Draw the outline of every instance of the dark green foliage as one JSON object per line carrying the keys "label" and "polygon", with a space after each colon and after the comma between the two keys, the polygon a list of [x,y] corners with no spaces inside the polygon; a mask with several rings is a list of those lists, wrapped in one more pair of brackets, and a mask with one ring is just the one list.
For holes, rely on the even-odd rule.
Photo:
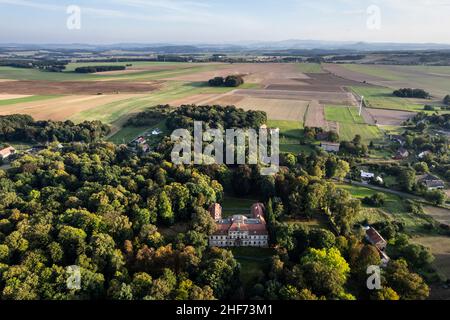
{"label": "dark green foliage", "polygon": [[86,121],[79,124],[75,124],[68,120],[64,122],[46,121],[34,121],[32,117],[27,115],[9,115],[7,116],[0,116],[0,141],[39,142],[43,143],[56,141],[63,142],[93,142],[101,139],[110,133],[110,127],[98,121]]}
{"label": "dark green foliage", "polygon": [[430,98],[430,94],[424,90],[422,89],[403,88],[395,91],[393,93],[395,96],[403,98],[417,98],[426,99]]}
{"label": "dark green foliage", "polygon": [[220,126],[225,129],[237,128],[241,129],[250,128],[258,129],[259,127],[267,122],[267,116],[265,112],[257,111],[245,111],[232,106],[223,107],[219,106],[206,106],[184,105],[168,115],[167,122],[168,129],[174,130],[182,128],[186,128],[193,129],[193,121],[202,121],[207,126],[213,128],[217,128]]}
{"label": "dark green foliage", "polygon": [[126,69],[126,66],[118,66],[113,65],[109,66],[91,66],[79,67],[74,70],[77,73],[95,73],[100,72],[117,71],[121,71]]}
{"label": "dark green foliage", "polygon": [[152,126],[156,124],[165,119],[170,112],[170,106],[166,105],[161,105],[153,108],[149,108],[148,110],[138,113],[127,120],[124,126],[132,126],[139,127],[148,126]]}
{"label": "dark green foliage", "polygon": [[238,87],[244,84],[244,80],[242,76],[238,75],[230,75],[225,78],[221,77],[216,77],[208,81],[209,86],[216,87],[223,87],[221,86],[228,87]]}

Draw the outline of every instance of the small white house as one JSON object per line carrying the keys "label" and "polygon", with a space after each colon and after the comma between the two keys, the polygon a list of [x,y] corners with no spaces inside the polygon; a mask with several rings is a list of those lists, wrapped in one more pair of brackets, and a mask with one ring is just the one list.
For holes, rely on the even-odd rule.
{"label": "small white house", "polygon": [[433,152],[430,151],[424,151],[417,156],[419,157],[417,158],[422,159]]}
{"label": "small white house", "polygon": [[371,179],[375,178],[375,174],[374,173],[366,172],[363,170],[361,170],[361,178],[364,179]]}
{"label": "small white house", "polygon": [[152,131],[151,134],[154,135],[159,135],[163,132],[159,129],[156,129]]}

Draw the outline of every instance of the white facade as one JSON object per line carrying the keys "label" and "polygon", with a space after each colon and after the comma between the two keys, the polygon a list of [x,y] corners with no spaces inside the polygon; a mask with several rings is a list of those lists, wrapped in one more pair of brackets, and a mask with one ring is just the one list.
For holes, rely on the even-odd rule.
{"label": "white facade", "polygon": [[245,233],[230,233],[227,235],[213,235],[209,236],[209,244],[212,248],[214,246],[217,247],[239,247],[243,246],[252,247],[268,247],[268,235],[249,235]]}

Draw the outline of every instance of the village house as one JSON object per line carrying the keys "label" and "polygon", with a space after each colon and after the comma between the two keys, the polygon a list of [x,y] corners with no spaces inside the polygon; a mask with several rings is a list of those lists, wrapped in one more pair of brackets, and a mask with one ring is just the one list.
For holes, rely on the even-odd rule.
{"label": "village house", "polygon": [[209,211],[212,217],[216,222],[216,230],[213,234],[209,236],[209,246],[212,247],[268,247],[268,232],[266,222],[264,218],[264,205],[260,203],[255,203],[251,208],[251,216],[239,215],[235,215],[229,218],[223,219],[222,216],[222,207],[216,203],[211,206]]}
{"label": "village house", "polygon": [[389,263],[390,259],[388,255],[386,254],[385,250],[387,246],[387,242],[379,233],[379,232],[372,227],[365,227],[366,232],[365,237],[368,242],[375,247],[376,247],[380,255],[381,261],[381,266],[385,266]]}
{"label": "village house", "polygon": [[428,190],[440,190],[445,189],[445,185],[444,181],[443,181],[437,177],[429,174],[428,174],[420,178],[419,179],[419,183],[423,184]]}
{"label": "village house", "polygon": [[340,144],[339,143],[327,142],[322,142],[321,144],[321,148],[326,151],[329,152],[335,152],[335,153],[339,152],[340,148]]}
{"label": "village house", "polygon": [[5,160],[16,153],[16,150],[12,147],[6,147],[8,148],[1,149],[0,152],[0,158],[1,160]]}
{"label": "village house", "polygon": [[361,177],[364,181],[365,178],[365,180],[370,179],[368,180],[375,178],[375,174],[374,173],[366,172],[363,170],[361,170]]}
{"label": "village house", "polygon": [[366,229],[366,233],[365,237],[368,242],[379,249],[379,250],[383,250],[385,249],[387,245],[387,241],[379,234],[379,232],[372,227],[367,227]]}
{"label": "village house", "polygon": [[399,148],[401,149],[398,149],[396,154],[395,159],[400,160],[405,159],[409,157],[409,151],[403,148]]}

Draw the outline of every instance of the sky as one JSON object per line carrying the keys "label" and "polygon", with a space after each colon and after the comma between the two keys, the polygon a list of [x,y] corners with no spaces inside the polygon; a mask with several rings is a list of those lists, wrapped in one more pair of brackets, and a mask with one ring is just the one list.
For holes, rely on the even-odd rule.
{"label": "sky", "polygon": [[98,44],[121,43],[212,43],[216,44],[233,43],[239,44],[251,41],[278,41],[291,39],[314,40],[382,42],[450,43],[450,0],[68,0],[0,0],[0,43],[83,43]]}

